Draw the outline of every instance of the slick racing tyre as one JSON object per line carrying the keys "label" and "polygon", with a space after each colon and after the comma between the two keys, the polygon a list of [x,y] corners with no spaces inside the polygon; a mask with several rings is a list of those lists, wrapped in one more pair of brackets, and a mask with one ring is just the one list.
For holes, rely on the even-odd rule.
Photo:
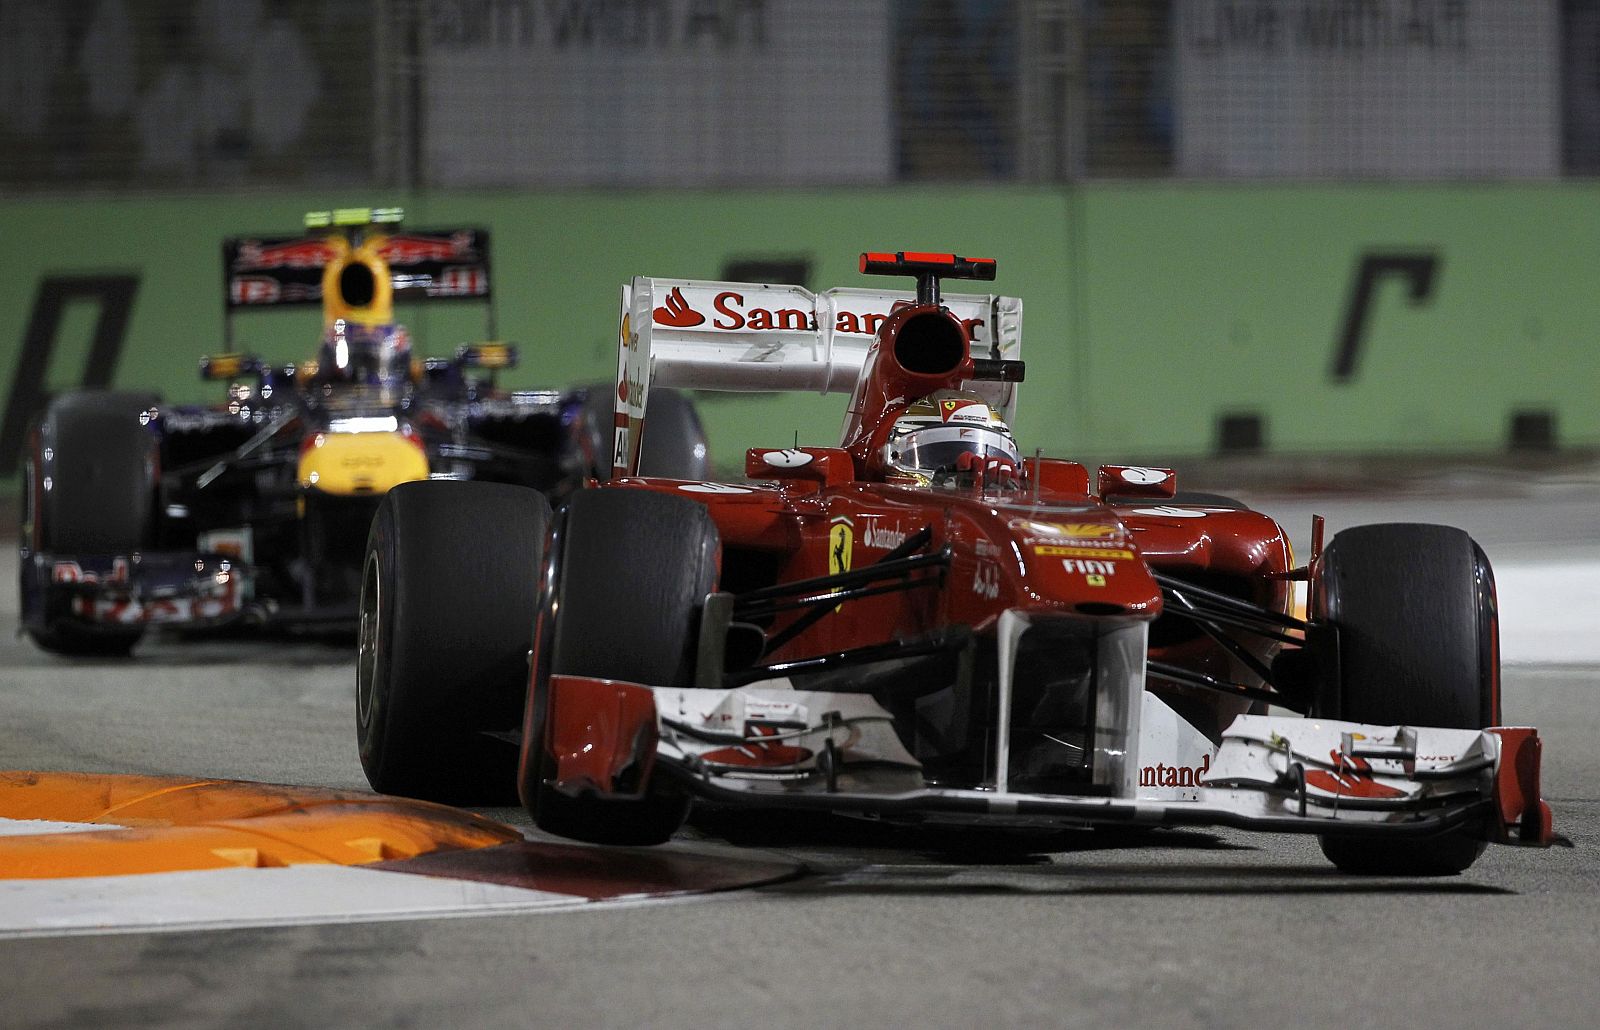
{"label": "slick racing tyre", "polygon": [[[710,458],[704,430],[692,400],[683,391],[662,387],[652,387],[650,392],[639,466],[639,475],[702,481],[710,476]],[[583,414],[587,445],[591,458],[590,474],[603,482],[612,476],[614,410],[611,384],[596,384],[589,387]]]}
{"label": "slick racing tyre", "polygon": [[[1475,729],[1498,724],[1500,716],[1497,600],[1492,570],[1484,553],[1464,531],[1448,527],[1412,524],[1385,524],[1353,528],[1337,534],[1322,556],[1321,612],[1338,630],[1339,675],[1334,690],[1319,702],[1320,715],[1359,723]],[[1465,829],[1419,840],[1361,839],[1329,835],[1322,838],[1323,853],[1343,872],[1378,875],[1453,875],[1471,866],[1486,844]]]}
{"label": "slick racing tyre", "polygon": [[704,431],[695,407],[686,393],[669,388],[653,388],[650,392],[644,435],[641,442],[640,475],[692,480],[705,480],[710,476],[709,452]]}
{"label": "slick racing tyre", "polygon": [[[25,459],[22,526],[32,534],[23,536],[23,548],[67,560],[77,556],[130,556],[149,547],[154,537],[159,448],[158,438],[140,422],[140,414],[160,402],[155,394],[101,391],[75,391],[55,398],[46,409]],[[42,614],[23,613],[30,637],[45,650],[73,656],[126,656],[145,631],[143,627],[104,627],[76,621],[47,590]],[[31,573],[25,561],[22,576]]]}
{"label": "slick racing tyre", "polygon": [[1249,510],[1245,503],[1229,496],[1215,493],[1200,491],[1178,491],[1166,503],[1238,510]]}
{"label": "slick racing tyre", "polygon": [[364,557],[359,619],[356,714],[360,759],[371,786],[380,792],[456,804],[515,804],[517,748],[487,734],[516,729],[526,688],[540,564],[551,508],[541,493],[517,486],[474,482],[424,481],[402,484],[385,495],[373,523]]}
{"label": "slick racing tyre", "polygon": [[690,799],[681,789],[657,771],[640,800],[620,800],[562,793],[544,782],[554,763],[546,742],[550,676],[562,674],[621,680],[653,686],[692,684],[697,617],[706,595],[715,588],[719,537],[705,507],[687,499],[643,490],[603,488],[578,492],[556,516],[546,557],[532,683],[527,701],[520,780],[522,799],[539,828],[570,838],[604,844],[647,845],[666,841],[686,819]]}
{"label": "slick racing tyre", "polygon": [[1146,497],[1137,497],[1129,495],[1111,495],[1106,498],[1107,502],[1114,505],[1155,504],[1198,506],[1210,508],[1224,508],[1234,510],[1250,510],[1246,503],[1226,495],[1201,491],[1177,491],[1172,498],[1156,500]]}

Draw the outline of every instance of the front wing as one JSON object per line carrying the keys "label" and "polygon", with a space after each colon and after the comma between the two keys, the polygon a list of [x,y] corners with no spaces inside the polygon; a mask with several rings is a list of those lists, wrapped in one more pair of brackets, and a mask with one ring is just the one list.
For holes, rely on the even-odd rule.
{"label": "front wing", "polygon": [[1278,716],[1240,716],[1230,725],[1193,801],[924,787],[918,762],[899,744],[890,716],[865,695],[754,688],[715,690],[652,688],[616,681],[561,676],[552,678],[549,750],[556,760],[549,779],[555,789],[571,794],[635,797],[646,787],[637,770],[672,776],[698,796],[724,803],[875,815],[883,817],[1016,825],[1114,824],[1148,826],[1224,826],[1268,832],[1424,837],[1460,828],[1500,844],[1548,845],[1554,838],[1550,809],[1540,797],[1540,739],[1533,728],[1452,729],[1384,726]]}
{"label": "front wing", "polygon": [[110,628],[162,624],[201,626],[221,625],[240,617],[253,594],[253,570],[233,556],[207,552],[148,552],[135,556],[65,556],[34,552],[25,559],[23,573],[23,620],[38,629],[63,619],[89,626]]}

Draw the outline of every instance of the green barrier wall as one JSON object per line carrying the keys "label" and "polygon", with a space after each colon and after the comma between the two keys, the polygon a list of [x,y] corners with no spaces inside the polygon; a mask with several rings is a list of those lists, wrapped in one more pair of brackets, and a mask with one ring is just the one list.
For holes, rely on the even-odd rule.
{"label": "green barrier wall", "polygon": [[[114,383],[120,386],[158,386],[169,400],[200,400],[215,396],[220,387],[194,379],[198,355],[223,348],[220,243],[226,234],[297,232],[305,210],[343,204],[401,204],[416,227],[485,226],[491,230],[498,335],[522,343],[522,365],[502,381],[515,386],[564,385],[614,377],[619,285],[634,274],[717,279],[729,261],[800,258],[812,262],[812,287],[869,283],[855,271],[861,249],[953,249],[981,256],[1006,255],[996,289],[1026,297],[1057,298],[1027,313],[1030,329],[1058,350],[1066,340],[1067,197],[1055,191],[906,191],[488,195],[438,197],[316,195],[224,200],[93,202],[0,202],[0,217],[11,245],[0,249],[0,361],[9,382],[41,278],[61,274],[126,273],[141,277]],[[743,447],[794,441],[836,442],[846,397],[705,395],[700,404],[720,462],[742,465]],[[321,328],[316,308],[235,316],[235,346],[279,361],[311,357]],[[482,308],[445,301],[402,309],[419,351],[443,354],[485,332]],[[48,382],[58,390],[81,381],[96,306],[83,302],[61,322]],[[1045,385],[1038,393],[1063,398],[1063,386]]]}
{"label": "green barrier wall", "polygon": [[[116,386],[158,388],[171,400],[206,400],[219,389],[194,378],[199,354],[223,349],[220,242],[226,234],[295,232],[304,210],[346,204],[401,204],[414,227],[484,226],[492,230],[498,335],[523,344],[523,366],[505,379],[510,386],[562,385],[612,377],[618,284],[633,274],[715,279],[730,261],[802,259],[811,262],[813,288],[866,283],[854,270],[860,249],[948,249],[1000,260],[996,290],[1024,297],[1027,376],[1018,428],[1025,447],[1067,454],[1159,460],[1211,452],[1224,414],[1256,418],[1268,449],[1297,451],[1479,451],[1503,448],[1514,411],[1549,412],[1562,445],[1600,445],[1600,355],[1591,336],[1600,266],[1600,194],[1595,186],[1240,186],[1109,184],[1070,189],[957,189],[443,195],[288,195],[239,199],[0,201],[0,378],[8,390],[46,277],[120,274],[139,280],[113,378]],[[737,465],[746,445],[833,441],[844,397],[705,395],[701,403],[719,462]],[[314,353],[320,314],[310,308],[236,318],[235,346],[283,361]],[[61,390],[82,381],[100,306],[87,298],[67,304],[52,334],[47,386]],[[443,303],[402,309],[420,351],[442,353],[485,332],[482,309]],[[1345,331],[1364,264],[1372,284],[1349,346]],[[1331,372],[1343,347],[1349,375]]]}
{"label": "green barrier wall", "polygon": [[[1098,450],[1127,441],[1140,452],[1187,454],[1210,447],[1221,412],[1258,412],[1271,448],[1296,451],[1489,450],[1505,447],[1510,417],[1519,410],[1551,412],[1562,444],[1592,446],[1600,441],[1600,278],[1600,189],[1590,184],[1524,186],[1133,186],[1089,188],[1074,207],[1074,355],[1076,435]],[[1377,267],[1350,378],[1336,381],[1331,371],[1364,257]],[[1423,258],[1432,264],[1427,293],[1413,301],[1411,276]]]}

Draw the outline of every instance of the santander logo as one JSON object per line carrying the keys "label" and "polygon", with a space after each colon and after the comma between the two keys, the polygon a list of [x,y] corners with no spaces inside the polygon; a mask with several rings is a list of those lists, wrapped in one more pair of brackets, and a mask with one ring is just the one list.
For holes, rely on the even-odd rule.
{"label": "santander logo", "polygon": [[[816,331],[817,327],[811,309],[798,307],[769,308],[748,305],[743,293],[728,290],[717,293],[711,300],[713,315],[706,329],[731,332],[768,331]],[[705,325],[708,317],[691,306],[678,287],[672,287],[663,305],[653,309],[653,324],[672,328],[688,329]],[[888,316],[881,313],[840,310],[835,313],[834,331],[841,334],[875,336]],[[965,318],[960,321],[970,334],[987,323],[983,318]],[[896,302],[896,309],[906,302]]]}
{"label": "santander logo", "polygon": [[679,288],[673,287],[663,307],[656,307],[653,312],[654,323],[677,328],[692,328],[705,322],[705,316],[691,308],[684,298]]}

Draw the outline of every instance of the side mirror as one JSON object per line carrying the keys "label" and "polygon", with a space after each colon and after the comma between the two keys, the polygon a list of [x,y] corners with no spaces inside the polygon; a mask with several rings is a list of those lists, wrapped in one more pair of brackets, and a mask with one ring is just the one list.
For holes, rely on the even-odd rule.
{"label": "side mirror", "polygon": [[1087,468],[1080,463],[1062,459],[1035,457],[1024,457],[1023,462],[1023,471],[1030,484],[1036,485],[1041,493],[1084,496],[1089,492],[1089,476]]}
{"label": "side mirror", "polygon": [[854,463],[848,451],[840,448],[806,447],[802,448],[752,448],[747,450],[745,472],[747,477],[753,479],[784,480],[813,482],[821,486],[849,483],[855,479]]}
{"label": "side mirror", "polygon": [[232,381],[246,375],[260,376],[266,369],[259,359],[253,355],[230,353],[202,357],[199,368],[201,379],[209,381]]}
{"label": "side mirror", "polygon": [[1098,475],[1098,492],[1100,497],[1123,496],[1162,498],[1172,498],[1176,492],[1176,472],[1171,469],[1131,466],[1108,465],[1100,467]]}

